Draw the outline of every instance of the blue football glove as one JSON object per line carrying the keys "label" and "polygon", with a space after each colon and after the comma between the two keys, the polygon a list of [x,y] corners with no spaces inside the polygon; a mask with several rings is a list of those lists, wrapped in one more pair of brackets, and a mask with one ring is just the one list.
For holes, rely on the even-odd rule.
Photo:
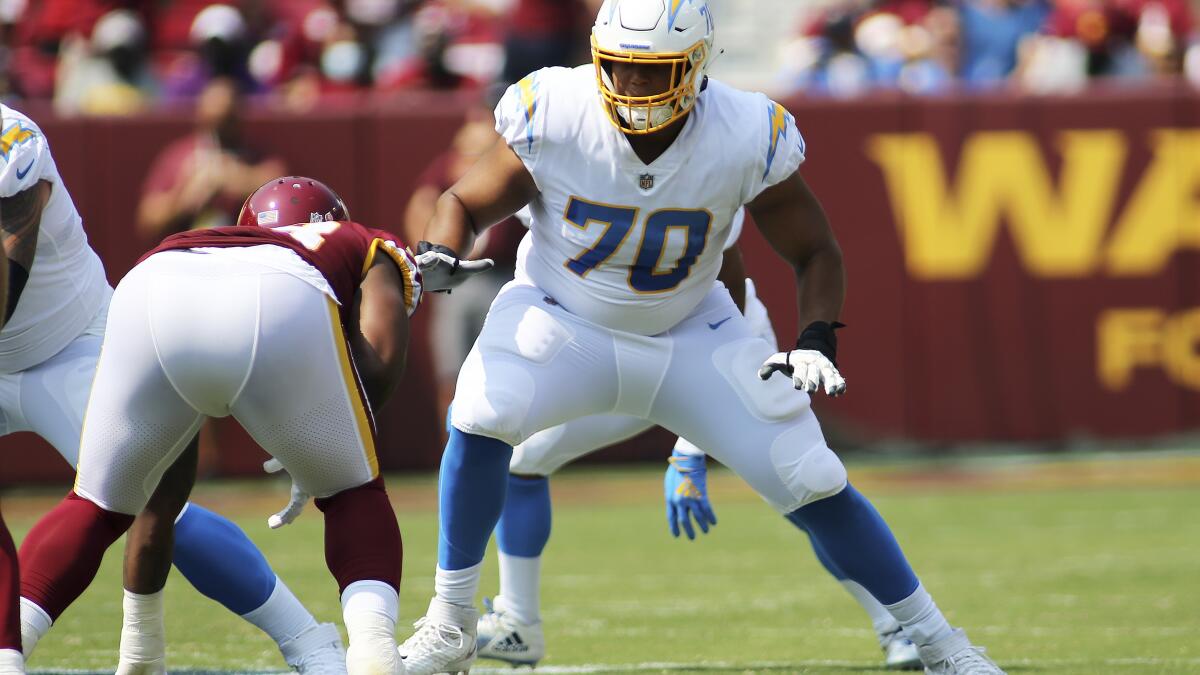
{"label": "blue football glove", "polygon": [[695,540],[695,533],[691,520],[695,520],[702,532],[707,533],[710,525],[716,525],[717,521],[707,495],[706,474],[706,457],[702,455],[689,455],[675,451],[670,458],[664,481],[667,520],[672,536],[679,537],[681,525],[689,540]]}

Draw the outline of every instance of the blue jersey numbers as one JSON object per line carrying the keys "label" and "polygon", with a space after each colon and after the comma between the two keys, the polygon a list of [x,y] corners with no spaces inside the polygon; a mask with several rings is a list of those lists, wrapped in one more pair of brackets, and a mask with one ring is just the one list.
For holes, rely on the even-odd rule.
{"label": "blue jersey numbers", "polygon": [[[711,212],[701,209],[666,209],[653,212],[645,221],[641,240],[629,268],[628,283],[633,290],[642,293],[657,293],[669,291],[686,279],[699,256],[704,250],[712,220]],[[608,260],[621,246],[637,222],[638,208],[593,203],[572,196],[564,214],[568,223],[585,230],[591,222],[603,224],[604,228],[596,243],[565,263],[566,267],[581,277]],[[671,267],[664,258],[671,243],[683,251]]]}

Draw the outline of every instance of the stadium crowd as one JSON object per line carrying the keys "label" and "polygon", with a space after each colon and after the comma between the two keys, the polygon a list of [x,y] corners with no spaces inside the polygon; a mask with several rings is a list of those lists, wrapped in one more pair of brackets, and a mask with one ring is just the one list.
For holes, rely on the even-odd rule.
{"label": "stadium crowd", "polygon": [[837,0],[809,17],[784,48],[782,89],[845,96],[876,89],[897,89],[916,94],[930,94],[956,89],[976,90],[1005,86],[1036,93],[1067,93],[1079,90],[1095,79],[1128,81],[1185,75],[1200,87],[1200,37],[1193,17],[1200,4],[1192,0]]}
{"label": "stadium crowd", "polygon": [[[378,96],[420,89],[461,91],[483,98],[542,65],[586,62],[586,34],[600,0],[229,0],[228,5],[197,0],[0,0],[0,98],[10,101],[51,99],[62,114],[131,114],[150,106],[195,98],[212,76],[232,77],[248,94],[267,94],[284,107],[302,111],[320,102],[357,102],[366,91]],[[1070,92],[1096,78],[1145,79],[1183,75],[1200,86],[1200,36],[1194,19],[1200,0],[816,0],[801,2],[726,0],[714,8],[768,34],[780,17],[797,29],[782,31],[774,46],[725,44],[727,51],[758,51],[753,67],[775,71],[773,93],[850,96],[881,89],[919,94],[1008,86],[1034,92]]]}

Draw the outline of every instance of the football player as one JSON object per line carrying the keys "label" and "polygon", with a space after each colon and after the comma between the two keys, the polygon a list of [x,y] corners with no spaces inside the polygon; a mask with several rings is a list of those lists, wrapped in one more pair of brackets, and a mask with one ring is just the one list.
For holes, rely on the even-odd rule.
{"label": "football player", "polygon": [[[775,508],[805,529],[834,565],[884,605],[913,641],[928,672],[990,674],[1002,672],[958,629],[952,628],[910,567],[893,535],[869,501],[847,482],[846,468],[826,444],[807,394],[842,395],[847,385],[836,366],[836,330],[845,292],[843,258],[823,211],[798,171],[806,146],[787,110],[760,94],[743,92],[704,77],[713,45],[713,18],[704,0],[605,0],[592,33],[593,65],[539,70],[511,87],[497,108],[498,143],[440,199],[418,251],[422,269],[464,268],[456,252],[467,250],[477,232],[529,203],[532,211],[532,241],[524,272],[498,295],[459,377],[441,469],[439,557],[431,606],[401,650],[410,674],[467,670],[477,654],[475,598],[486,544],[503,508],[512,449],[540,430],[588,415],[614,413],[642,417],[692,441],[742,477]],[[724,287],[714,283],[733,214],[745,204],[765,238],[797,272],[800,320],[796,348],[778,352],[753,334]],[[802,391],[787,396],[788,383]]]}
{"label": "football player", "polygon": [[[266,184],[247,199],[236,226],[186,232],[167,237],[122,280],[113,295],[104,342],[88,404],[75,487],[62,502],[36,524],[21,546],[22,597],[56,617],[92,582],[106,548],[126,531],[154,494],[171,509],[182,508],[194,477],[196,457],[184,448],[206,418],[232,416],[287,469],[298,485],[314,496],[327,521],[325,539],[326,561],[339,587],[350,643],[344,661],[313,672],[402,673],[394,635],[401,564],[401,537],[378,470],[370,405],[383,403],[404,369],[409,315],[418,304],[421,288],[416,267],[393,235],[351,222],[345,204],[329,187],[309,178],[285,177]],[[162,591],[170,564],[171,520],[158,532],[133,527],[126,546],[124,621],[118,673],[165,673]]]}
{"label": "football player", "polygon": [[[50,443],[75,468],[84,410],[99,355],[111,293],[101,261],[88,244],[80,217],[57,169],[46,138],[35,122],[12,108],[0,105],[0,216],[3,220],[3,246],[9,257],[7,314],[10,320],[0,333],[0,436],[20,431],[33,431]],[[276,642],[288,663],[304,672],[330,672],[323,664],[344,661],[340,637],[333,624],[318,624],[236,524],[192,503],[179,515],[173,559],[183,574],[197,589],[268,633]],[[26,657],[58,615],[26,600],[21,607],[21,629]],[[153,499],[138,527],[158,530],[165,515]],[[25,568],[26,583],[38,584],[40,570]],[[2,649],[11,639],[0,643],[0,663],[18,658]],[[8,589],[7,584],[0,583],[0,595]]]}
{"label": "football player", "polygon": [[[534,665],[545,656],[545,635],[540,615],[541,556],[551,534],[551,506],[549,476],[570,462],[596,450],[627,440],[653,426],[644,419],[629,416],[596,415],[575,420],[537,433],[513,449],[506,498],[497,528],[500,595],[485,603],[489,610],[478,619],[478,655],[518,665]],[[717,521],[707,494],[705,453],[682,438],[677,439],[664,480],[667,522],[673,537],[683,532],[693,540],[697,526],[705,534]],[[860,585],[844,576],[810,537],[818,559],[868,614],[884,654],[887,669],[912,669],[922,667],[915,645],[907,638],[891,614]],[[744,278],[745,270],[736,241],[742,224],[741,212],[735,216],[718,280],[725,284],[748,323],[751,333],[776,348],[776,336],[765,306],[759,299],[752,279]],[[522,246],[521,253],[527,253],[528,244]]]}

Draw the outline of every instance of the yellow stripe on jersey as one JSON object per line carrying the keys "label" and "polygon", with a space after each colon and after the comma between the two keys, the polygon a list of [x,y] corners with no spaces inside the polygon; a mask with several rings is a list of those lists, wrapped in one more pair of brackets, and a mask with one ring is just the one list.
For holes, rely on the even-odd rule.
{"label": "yellow stripe on jersey", "polygon": [[379,468],[371,425],[363,394],[359,391],[357,374],[350,356],[342,327],[338,305],[333,299],[327,298],[332,334],[350,405],[354,413],[366,460],[373,480],[379,475]]}
{"label": "yellow stripe on jersey", "polygon": [[420,300],[420,290],[416,281],[415,266],[408,260],[407,256],[392,243],[377,238],[372,241],[365,259],[360,278],[364,278],[367,272],[373,263],[376,253],[381,247],[399,268],[403,279],[404,289],[404,300],[408,315],[411,316],[415,311]]}

